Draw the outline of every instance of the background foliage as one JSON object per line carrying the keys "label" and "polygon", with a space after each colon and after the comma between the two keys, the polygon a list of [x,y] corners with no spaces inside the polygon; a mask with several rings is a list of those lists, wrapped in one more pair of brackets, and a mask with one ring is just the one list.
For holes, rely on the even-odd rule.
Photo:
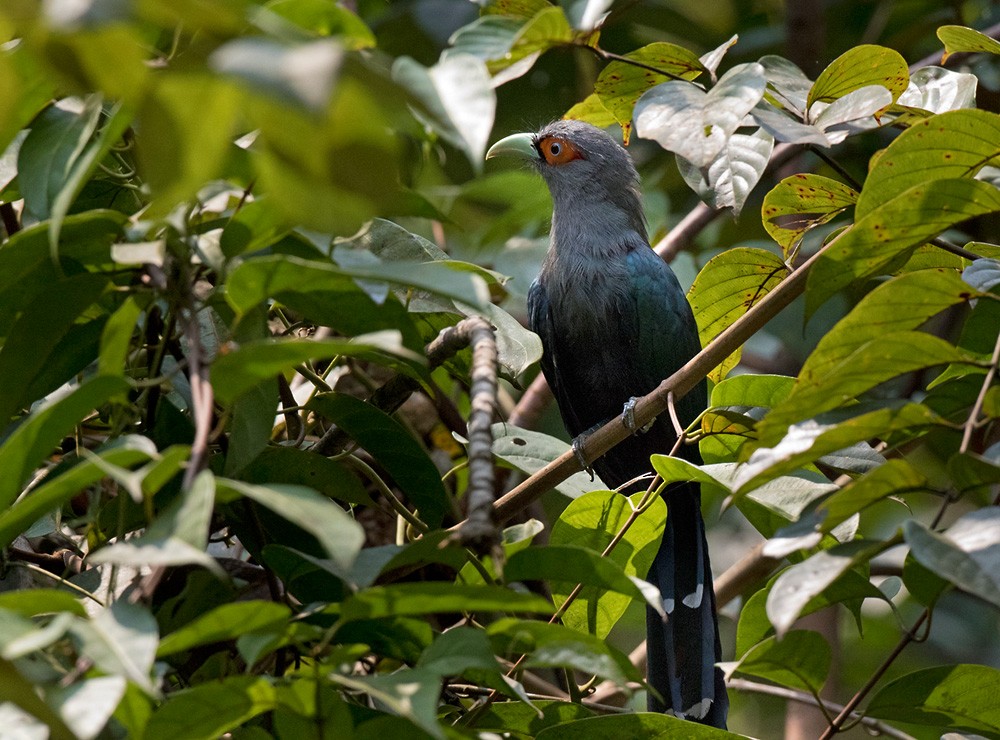
{"label": "background foliage", "polygon": [[[863,714],[867,728],[899,736],[936,737],[947,730],[1000,738],[1000,506],[999,411],[1000,42],[990,2],[628,2],[239,0],[8,0],[0,11],[0,380],[0,542],[5,554],[0,605],[0,725],[20,737],[397,737],[706,735],[725,734],[618,707],[644,707],[638,644],[647,569],[667,510],[657,492],[677,479],[703,483],[731,674],[732,731],[763,736],[833,734]],[[532,173],[482,163],[488,141],[566,114],[622,129],[641,172],[653,242],[688,284],[706,353],[663,388],[689,388],[704,373],[712,379],[711,408],[689,433],[706,465],[658,456],[649,494],[626,499],[577,474],[536,374],[540,343],[521,326],[524,294],[544,252],[550,201]],[[454,530],[474,492],[506,491],[502,555],[489,547],[492,530]],[[501,383],[494,397],[493,341],[469,316],[484,316],[494,328]],[[664,393],[639,407],[647,415],[666,409]],[[824,714],[796,711],[824,699]]]}

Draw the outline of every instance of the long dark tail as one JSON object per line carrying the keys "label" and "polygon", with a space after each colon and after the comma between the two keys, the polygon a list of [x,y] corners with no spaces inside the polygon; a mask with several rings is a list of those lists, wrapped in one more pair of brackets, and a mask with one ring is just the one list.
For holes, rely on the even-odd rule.
{"label": "long dark tail", "polygon": [[660,589],[667,614],[665,622],[652,608],[647,608],[648,683],[662,696],[662,701],[650,693],[648,703],[649,711],[665,712],[718,728],[726,728],[728,701],[721,670],[713,665],[721,659],[713,584],[704,524],[700,509],[700,496],[697,487],[689,484],[667,491],[668,514],[662,542],[647,579]]}

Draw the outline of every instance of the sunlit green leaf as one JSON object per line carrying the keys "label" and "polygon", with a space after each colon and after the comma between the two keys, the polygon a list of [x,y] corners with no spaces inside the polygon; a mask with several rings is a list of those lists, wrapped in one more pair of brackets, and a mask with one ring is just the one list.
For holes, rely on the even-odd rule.
{"label": "sunlit green leaf", "polygon": [[[701,271],[689,291],[689,298],[698,327],[702,346],[706,345],[766,296],[790,271],[781,258],[765,250],[744,248],[734,248],[726,251],[710,260]],[[718,382],[738,363],[742,352],[739,348],[708,375],[713,381]]]}
{"label": "sunlit green leaf", "polygon": [[804,234],[810,229],[828,222],[855,203],[859,195],[853,189],[835,180],[814,174],[798,174],[784,179],[765,196],[762,208],[762,219],[765,229],[781,247],[785,258],[789,258]]}
{"label": "sunlit green leaf", "polygon": [[[956,178],[972,178],[993,158],[1000,156],[1000,115],[981,110],[959,110],[941,114],[915,124],[902,133],[878,156],[858,198],[856,216],[859,220],[915,186],[934,180]],[[933,205],[933,193],[924,194],[919,190],[913,190],[912,195],[928,198],[926,213],[920,210],[916,201],[913,206],[919,217],[931,220]]]}
{"label": "sunlit green leaf", "polygon": [[[499,423],[492,426],[493,438],[493,454],[516,469],[528,474],[533,474],[569,450],[569,445],[559,439],[539,432],[521,429],[509,424]],[[592,481],[587,473],[577,472],[557,484],[554,489],[571,498],[578,498],[590,491],[607,488],[597,477]]]}
{"label": "sunlit green leaf", "polygon": [[937,28],[937,35],[946,48],[941,60],[943,64],[951,54],[964,52],[1000,54],[1000,42],[974,29],[956,25],[947,25]]}
{"label": "sunlit green leaf", "polygon": [[594,93],[601,104],[623,128],[625,143],[629,140],[634,108],[641,95],[651,88],[671,78],[694,79],[706,70],[695,53],[681,46],[665,42],[656,42],[622,55],[633,62],[612,61],[601,72],[594,85]]}
{"label": "sunlit green leaf", "polygon": [[[553,545],[584,547],[595,553],[602,553],[628,519],[642,494],[635,494],[628,498],[615,492],[596,490],[570,502],[553,525],[549,541]],[[621,543],[612,550],[608,556],[625,575],[644,579],[656,554],[666,518],[666,508],[661,498],[657,499],[649,509],[639,516],[625,534]],[[569,627],[604,638],[622,615],[630,602],[630,597],[610,591],[605,587],[587,586],[567,609],[562,621]],[[552,593],[557,604],[564,602],[574,587],[574,583],[557,582],[552,584]]]}
{"label": "sunlit green leaf", "polygon": [[636,103],[634,117],[637,135],[654,140],[664,148],[677,154],[699,168],[707,167],[722,151],[731,135],[742,125],[744,118],[762,97],[766,83],[763,69],[758,63],[738,65],[730,70],[706,93],[687,82],[673,81],[665,82],[647,91]]}
{"label": "sunlit green leaf", "polygon": [[869,85],[880,85],[891,91],[893,101],[906,89],[909,79],[907,64],[901,55],[895,50],[873,45],[859,45],[847,51],[827,66],[817,79],[810,91],[807,104],[810,108],[815,101],[833,101],[849,93]]}

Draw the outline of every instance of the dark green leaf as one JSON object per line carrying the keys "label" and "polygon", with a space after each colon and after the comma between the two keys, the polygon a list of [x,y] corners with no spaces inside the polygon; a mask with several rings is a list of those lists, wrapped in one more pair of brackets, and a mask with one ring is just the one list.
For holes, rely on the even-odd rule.
{"label": "dark green leaf", "polygon": [[350,597],[341,607],[341,620],[346,621],[376,619],[391,616],[409,616],[439,613],[456,613],[486,611],[491,612],[525,612],[549,614],[553,611],[552,605],[542,597],[497,586],[480,585],[470,586],[440,582],[404,583],[385,586],[373,586]]}
{"label": "dark green leaf", "polygon": [[255,485],[239,481],[220,478],[216,481],[218,490],[234,496],[244,496],[263,506],[313,535],[319,541],[330,556],[344,567],[349,568],[363,545],[364,533],[360,525],[345,513],[341,507],[307,487],[287,484]]}
{"label": "dark green leaf", "polygon": [[827,678],[831,661],[831,649],[826,640],[816,632],[805,630],[792,630],[781,639],[774,637],[768,638],[756,646],[739,662],[736,671],[743,674],[766,679],[790,688],[816,693],[820,691]]}
{"label": "dark green leaf", "polygon": [[894,680],[876,693],[866,709],[866,714],[879,718],[991,736],[1000,736],[1000,705],[995,701],[1000,689],[1000,671],[985,665],[956,665],[934,667],[913,672]]}
{"label": "dark green leaf", "polygon": [[437,469],[421,446],[401,424],[378,409],[358,399],[342,394],[320,394],[310,401],[309,408],[330,420],[368,451],[390,475],[419,513],[420,518],[432,528],[439,526],[449,508],[449,501]]}
{"label": "dark green leaf", "polygon": [[69,395],[35,412],[16,429],[0,446],[0,467],[5,473],[0,479],[0,506],[5,507],[12,503],[35,467],[83,417],[110,398],[127,390],[128,386],[123,379],[109,376],[99,376],[85,382]]}
{"label": "dark green leaf", "polygon": [[527,654],[524,667],[568,667],[612,681],[623,687],[627,681],[641,680],[637,669],[631,664],[626,656],[603,640],[557,624],[547,624],[543,622],[505,618],[491,624],[487,630],[496,651],[511,656]]}
{"label": "dark green leaf", "polygon": [[923,565],[952,584],[1000,608],[1000,507],[992,506],[963,515],[943,535],[932,532],[915,519],[908,520],[903,526],[904,535],[914,558]]}
{"label": "dark green leaf", "polygon": [[240,602],[221,605],[164,637],[160,642],[157,652],[157,657],[162,657],[185,651],[198,646],[234,639],[246,634],[267,630],[286,624],[291,616],[291,612],[286,605],[264,601],[242,601]]}
{"label": "dark green leaf", "polygon": [[633,738],[660,739],[685,737],[690,740],[719,740],[739,738],[743,736],[663,714],[641,713],[618,714],[577,720],[551,726],[538,733],[535,740],[620,740],[624,738]]}
{"label": "dark green leaf", "polygon": [[274,709],[277,703],[274,688],[268,678],[251,676],[229,676],[218,680],[174,693],[162,706],[153,713],[146,728],[147,735],[151,737],[183,737],[192,740],[212,740],[238,727],[251,718]]}

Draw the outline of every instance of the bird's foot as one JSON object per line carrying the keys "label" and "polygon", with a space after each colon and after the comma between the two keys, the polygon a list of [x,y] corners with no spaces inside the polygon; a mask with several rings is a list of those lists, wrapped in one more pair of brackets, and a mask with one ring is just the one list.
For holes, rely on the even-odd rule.
{"label": "bird's foot", "polygon": [[590,433],[589,431],[584,433],[573,439],[571,446],[574,454],[583,471],[589,474],[591,482],[595,480],[595,474],[593,469],[590,465],[584,453],[584,447],[586,440]]}
{"label": "bird's foot", "polygon": [[644,426],[638,429],[635,419],[635,408],[640,398],[633,396],[624,404],[622,416],[624,425],[632,434],[645,433],[653,426],[655,419],[649,422]]}

